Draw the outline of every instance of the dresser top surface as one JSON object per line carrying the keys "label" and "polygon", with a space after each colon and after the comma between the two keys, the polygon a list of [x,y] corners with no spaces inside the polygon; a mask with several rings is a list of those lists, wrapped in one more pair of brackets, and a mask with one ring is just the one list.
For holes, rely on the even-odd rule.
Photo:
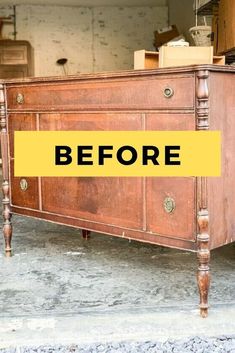
{"label": "dresser top surface", "polygon": [[19,79],[12,79],[0,80],[0,84],[16,85],[28,83],[53,83],[60,82],[83,81],[95,80],[110,79],[127,78],[155,76],[159,76],[169,74],[188,74],[200,71],[218,72],[235,74],[235,66],[223,65],[210,65],[195,65],[176,67],[172,67],[159,69],[137,70],[126,70],[114,72],[107,72],[93,73],[81,74],[73,76],[62,76],[40,77],[35,77]]}

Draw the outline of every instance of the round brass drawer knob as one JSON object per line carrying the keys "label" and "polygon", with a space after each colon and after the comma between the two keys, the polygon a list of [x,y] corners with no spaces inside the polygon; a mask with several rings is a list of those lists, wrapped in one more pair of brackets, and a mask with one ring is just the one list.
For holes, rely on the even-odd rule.
{"label": "round brass drawer knob", "polygon": [[170,197],[166,197],[168,198],[165,198],[164,203],[164,208],[167,213],[172,213],[175,209],[176,205],[174,199]]}
{"label": "round brass drawer knob", "polygon": [[19,93],[18,93],[16,97],[16,102],[19,104],[23,104],[24,102],[24,98],[23,94]]}
{"label": "round brass drawer knob", "polygon": [[166,87],[164,90],[164,96],[167,98],[171,98],[174,94],[174,90],[170,87]]}
{"label": "round brass drawer knob", "polygon": [[26,179],[21,179],[20,182],[20,187],[22,191],[26,191],[28,188],[28,183]]}

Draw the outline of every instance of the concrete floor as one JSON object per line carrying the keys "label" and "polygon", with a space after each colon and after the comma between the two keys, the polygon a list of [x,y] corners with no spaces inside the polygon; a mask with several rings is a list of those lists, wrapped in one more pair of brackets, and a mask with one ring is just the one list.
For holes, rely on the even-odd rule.
{"label": "concrete floor", "polygon": [[[14,345],[57,344],[122,340],[145,340],[150,339],[159,340],[174,339],[196,335],[206,335],[210,336],[235,334],[235,248],[234,244],[212,251],[211,267],[212,271],[212,281],[210,293],[210,316],[206,319],[201,319],[198,315],[198,294],[195,276],[197,267],[196,254],[192,253],[124,240],[94,233],[89,241],[82,240],[79,230],[25,217],[13,216],[14,232],[13,242],[14,256],[7,259],[2,252],[0,259],[0,347]],[[3,251],[3,240],[1,239],[0,246]]]}

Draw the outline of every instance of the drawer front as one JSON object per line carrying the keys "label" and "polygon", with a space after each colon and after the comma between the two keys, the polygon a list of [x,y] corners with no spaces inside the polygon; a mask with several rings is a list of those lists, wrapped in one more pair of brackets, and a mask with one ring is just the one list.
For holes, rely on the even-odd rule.
{"label": "drawer front", "polygon": [[39,209],[39,197],[38,178],[30,177],[14,177],[14,160],[11,160],[10,166],[11,184],[11,201],[12,205],[21,207],[26,208]]}
{"label": "drawer front", "polygon": [[16,46],[18,45],[12,46],[4,46],[0,48],[0,64],[5,65],[26,65],[27,63],[27,47],[26,45]]}
{"label": "drawer front", "polygon": [[42,207],[44,211],[91,221],[98,223],[103,223],[115,226],[141,230],[143,226],[143,184],[141,178],[120,178],[116,177],[112,178],[84,177],[74,178],[42,178]]}
{"label": "drawer front", "polygon": [[36,130],[36,114],[9,114],[8,119],[9,143],[9,150],[11,159],[10,166],[11,188],[11,201],[12,205],[25,208],[39,209],[39,193],[38,178],[26,177],[14,177],[14,160],[12,159],[14,156],[14,131],[21,131]]}
{"label": "drawer front", "polygon": [[190,240],[195,240],[195,178],[166,178],[160,177],[158,178],[147,178],[147,230],[151,232],[175,238]]}
{"label": "drawer front", "polygon": [[143,123],[142,119],[141,114],[135,113],[89,113],[72,114],[54,113],[46,114],[44,113],[39,115],[39,129],[46,131],[91,131],[108,131],[120,131],[141,130]]}
{"label": "drawer front", "polygon": [[14,158],[14,131],[27,131],[36,130],[36,116],[37,115],[28,113],[26,114],[9,114],[8,119],[9,142],[10,152],[10,156]]}
{"label": "drawer front", "polygon": [[140,79],[135,78],[127,81],[123,80],[116,81],[112,80],[95,81],[91,82],[83,81],[79,82],[46,84],[36,85],[30,85],[19,87],[8,87],[8,108],[20,110],[55,110],[69,110],[143,110],[166,109],[192,109],[194,106],[194,76],[190,75],[175,77],[171,76],[167,77],[156,77],[149,79],[142,78]]}
{"label": "drawer front", "polygon": [[[146,178],[146,196],[147,218],[147,231],[174,238],[189,240],[195,241],[195,188],[196,186],[195,181],[196,179],[192,177],[183,178],[183,177],[159,177],[155,178]],[[175,131],[186,130],[195,130],[195,118],[194,114],[147,114],[146,119],[146,130],[171,130]]]}
{"label": "drawer front", "polygon": [[[89,220],[95,222],[102,223],[135,229],[142,229],[143,225],[143,182],[141,178],[113,178],[82,177],[78,178],[42,178],[42,209],[45,211],[62,215]],[[90,114],[84,113],[78,114],[41,114],[39,118],[39,124],[40,130],[78,130],[82,131],[87,130],[93,131],[124,130],[142,130],[142,124],[141,114],[135,113],[98,113],[100,114],[92,113]]]}
{"label": "drawer front", "polygon": [[28,67],[25,65],[20,66],[8,65],[0,65],[0,75],[1,79],[6,79],[19,78],[23,78],[28,76]]}

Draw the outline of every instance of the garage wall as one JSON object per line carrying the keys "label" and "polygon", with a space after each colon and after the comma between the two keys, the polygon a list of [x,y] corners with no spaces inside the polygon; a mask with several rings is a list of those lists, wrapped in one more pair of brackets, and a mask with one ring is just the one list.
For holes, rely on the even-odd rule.
{"label": "garage wall", "polygon": [[[75,74],[81,72],[90,72],[120,70],[129,69],[133,67],[133,51],[144,48],[152,50],[153,32],[156,28],[168,25],[168,10],[167,6],[146,7],[97,7],[91,8],[85,7],[51,6],[20,5],[16,7],[17,19],[17,39],[22,39],[30,41],[35,51],[35,76],[60,75],[63,73],[61,69],[56,63],[57,59],[64,57],[68,58],[68,62],[67,69],[69,74]],[[5,15],[11,12],[11,7],[0,7],[0,16]],[[4,34],[12,37],[12,27],[4,26]]]}
{"label": "garage wall", "polygon": [[[194,0],[168,0],[169,10],[169,20],[170,24],[176,24],[180,32],[184,34],[185,38],[189,41],[191,45],[195,45],[189,33],[189,28],[194,27],[196,24],[196,20],[194,10]],[[205,25],[203,16],[198,16],[198,25]],[[206,24],[210,26],[212,23],[212,17],[210,16],[206,16]]]}
{"label": "garage wall", "polygon": [[178,29],[179,29],[180,33],[183,33],[187,40],[192,41],[188,31],[191,27],[195,26],[195,16],[193,8],[194,6],[194,0],[168,0],[169,6],[169,20],[170,24],[176,24]]}
{"label": "garage wall", "polygon": [[156,7],[122,8],[109,7],[105,8],[94,8],[94,34],[95,38],[94,42],[95,62],[95,70],[105,70],[106,66],[114,70],[119,68],[128,69],[133,67],[133,54],[134,50],[143,49],[153,49],[154,30],[168,24],[168,9],[165,7]]}

